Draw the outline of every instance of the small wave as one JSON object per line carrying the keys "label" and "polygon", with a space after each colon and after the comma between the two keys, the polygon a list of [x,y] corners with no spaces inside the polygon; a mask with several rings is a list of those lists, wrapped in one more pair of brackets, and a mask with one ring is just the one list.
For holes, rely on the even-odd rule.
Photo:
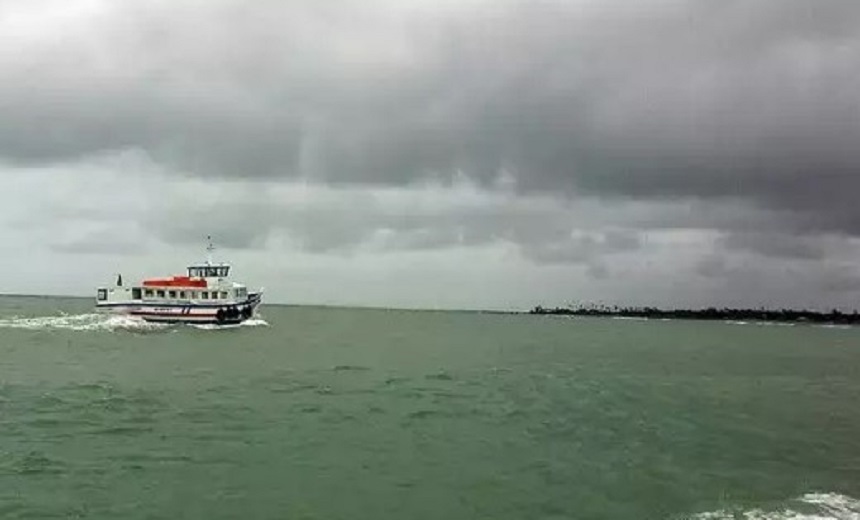
{"label": "small wave", "polygon": [[337,365],[333,367],[333,371],[337,372],[348,371],[366,371],[371,370],[367,367],[356,365]]}
{"label": "small wave", "polygon": [[242,322],[241,326],[246,327],[250,327],[269,326],[268,322],[261,318],[252,318]]}
{"label": "small wave", "polygon": [[692,516],[690,520],[733,520],[737,519],[750,520],[860,520],[860,500],[835,493],[810,493],[791,501],[783,507],[769,510],[764,509],[730,510],[726,509],[717,511],[702,513]]}
{"label": "small wave", "polygon": [[796,324],[792,322],[763,321],[755,321],[733,320],[725,320],[724,323],[731,325],[751,325],[761,327],[794,327]]}
{"label": "small wave", "polygon": [[441,371],[436,373],[425,375],[425,379],[431,380],[446,381],[451,381],[455,378],[445,371]]}
{"label": "small wave", "polygon": [[29,317],[12,317],[0,320],[0,328],[34,330],[59,330],[82,331],[113,331],[117,330],[142,331],[152,331],[165,329],[166,325],[151,323],[133,316],[92,313],[71,315],[63,314],[55,316]]}
{"label": "small wave", "polygon": [[760,326],[775,327],[795,327],[797,323],[789,322],[774,322],[762,321],[760,322],[756,322],[756,325]]}
{"label": "small wave", "polygon": [[209,331],[216,330],[229,330],[247,327],[265,327],[270,326],[268,322],[261,318],[252,318],[238,324],[223,325],[211,324],[189,324],[190,327],[200,330],[205,330]]}
{"label": "small wave", "polygon": [[855,328],[855,327],[851,325],[835,324],[823,324],[815,326],[818,328],[828,329],[847,330],[851,330]]}
{"label": "small wave", "polygon": [[62,473],[65,468],[64,464],[58,460],[48,457],[44,452],[38,451],[31,451],[18,460],[15,469],[18,474],[57,474]]}

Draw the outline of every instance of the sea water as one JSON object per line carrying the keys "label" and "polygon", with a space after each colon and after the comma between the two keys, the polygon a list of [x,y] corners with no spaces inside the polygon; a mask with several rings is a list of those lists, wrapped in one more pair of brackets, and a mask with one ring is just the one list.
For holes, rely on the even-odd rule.
{"label": "sea water", "polygon": [[725,519],[860,519],[860,333],[857,329],[755,324],[593,319],[476,313],[369,310],[264,305],[257,320],[229,329],[152,325],[131,319],[94,314],[90,299],[0,297],[0,518],[209,519]]}

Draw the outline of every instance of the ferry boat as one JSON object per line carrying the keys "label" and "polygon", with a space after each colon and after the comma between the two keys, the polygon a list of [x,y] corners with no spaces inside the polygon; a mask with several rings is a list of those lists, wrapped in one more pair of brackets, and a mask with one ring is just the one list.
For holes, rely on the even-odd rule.
{"label": "ferry boat", "polygon": [[252,318],[261,302],[263,291],[249,292],[246,285],[231,280],[231,264],[212,262],[212,248],[211,237],[207,249],[209,254],[207,261],[188,266],[186,275],[144,279],[139,285],[123,286],[122,276],[118,275],[115,287],[97,287],[96,308],[100,311],[135,316],[149,322],[235,325]]}

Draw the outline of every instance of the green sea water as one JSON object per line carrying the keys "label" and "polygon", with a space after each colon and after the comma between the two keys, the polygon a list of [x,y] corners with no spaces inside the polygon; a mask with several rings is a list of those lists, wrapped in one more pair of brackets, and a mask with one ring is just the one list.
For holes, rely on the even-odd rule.
{"label": "green sea water", "polygon": [[260,318],[247,326],[223,330],[174,326],[149,326],[123,318],[93,315],[90,299],[0,297],[0,518],[197,519],[491,519],[496,520],[742,518],[860,519],[860,330],[848,328],[570,318],[472,313],[365,310],[263,305]]}

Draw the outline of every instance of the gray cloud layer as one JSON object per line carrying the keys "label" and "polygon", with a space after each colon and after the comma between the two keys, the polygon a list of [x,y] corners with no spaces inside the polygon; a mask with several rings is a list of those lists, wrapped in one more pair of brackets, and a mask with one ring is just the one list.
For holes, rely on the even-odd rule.
{"label": "gray cloud layer", "polygon": [[[137,150],[172,177],[189,176],[219,181],[252,180],[262,187],[216,207],[206,201],[169,198],[159,212],[134,213],[150,231],[173,243],[198,235],[200,218],[216,222],[225,245],[260,247],[274,229],[287,229],[306,251],[335,253],[371,242],[390,250],[430,250],[456,245],[512,241],[532,262],[586,264],[596,278],[607,276],[606,258],[646,250],[648,231],[688,229],[720,233],[713,257],[703,250],[700,275],[737,275],[723,255],[744,254],[820,265],[854,247],[829,235],[860,236],[860,97],[860,4],[853,0],[790,0],[726,1],[650,0],[627,4],[586,0],[422,2],[257,1],[252,10],[239,1],[68,2],[0,1],[0,158],[17,168],[72,163],[123,150]],[[388,209],[359,189],[342,198],[297,209],[267,191],[269,183],[300,179],[319,185],[413,187],[424,181],[454,182],[462,174],[493,194],[498,188],[512,197],[473,207],[447,207],[424,214],[396,206]],[[644,210],[601,213],[594,199],[644,204]],[[60,241],[58,251],[94,250],[96,243]],[[854,279],[850,268],[821,268],[835,279]],[[256,222],[253,233],[242,222]]]}
{"label": "gray cloud layer", "polygon": [[[258,2],[251,11],[237,2],[105,4],[104,10],[71,29],[58,24],[56,34],[0,36],[9,52],[0,62],[4,79],[0,112],[0,155],[21,162],[61,161],[113,149],[141,147],[159,161],[196,175],[236,177],[304,176],[324,181],[400,184],[436,173],[447,177],[454,169],[490,183],[503,169],[514,175],[520,189],[569,190],[633,197],[744,197],[768,206],[798,210],[805,225],[858,233],[860,220],[852,200],[858,186],[860,107],[856,93],[860,88],[860,5],[852,1],[766,0],[754,2],[651,1],[625,7],[597,2],[497,2],[414,10],[385,3]],[[10,13],[20,4],[6,2]]]}

